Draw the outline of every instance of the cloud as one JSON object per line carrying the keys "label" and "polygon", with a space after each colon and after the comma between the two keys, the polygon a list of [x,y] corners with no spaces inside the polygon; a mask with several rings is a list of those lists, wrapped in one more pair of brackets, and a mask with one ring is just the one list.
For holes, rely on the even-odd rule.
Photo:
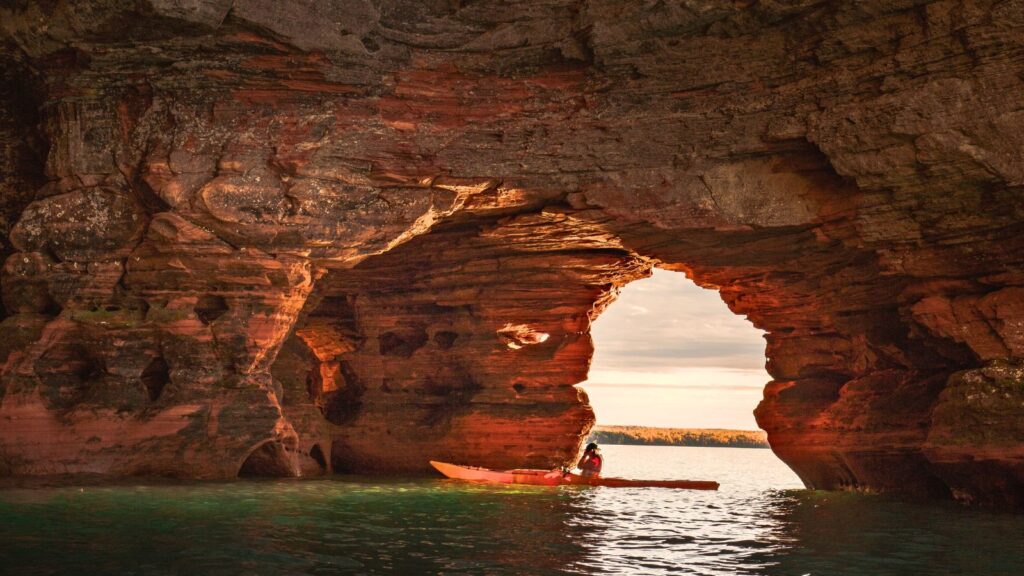
{"label": "cloud", "polygon": [[629,316],[642,316],[650,314],[650,310],[642,306],[634,305],[630,304],[629,307]]}
{"label": "cloud", "polygon": [[604,424],[632,424],[668,426],[755,428],[752,410],[762,398],[763,385],[771,379],[764,369],[765,342],[762,331],[755,328],[744,318],[731,313],[716,291],[701,289],[679,273],[656,270],[653,276],[626,286],[619,297],[595,322],[592,328],[595,351],[589,378],[581,387],[587,391],[599,421]]}
{"label": "cloud", "polygon": [[624,288],[619,298],[595,322],[592,329],[595,347],[593,370],[616,369],[630,369],[640,371],[660,370],[681,367],[763,368],[765,344],[762,331],[755,328],[744,318],[733,314],[721,300],[717,292],[700,288],[678,273],[656,270],[652,277],[638,281]]}

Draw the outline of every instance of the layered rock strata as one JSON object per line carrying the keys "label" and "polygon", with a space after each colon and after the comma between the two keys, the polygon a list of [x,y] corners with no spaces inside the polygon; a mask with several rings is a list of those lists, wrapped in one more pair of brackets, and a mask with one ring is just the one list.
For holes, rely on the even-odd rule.
{"label": "layered rock strata", "polygon": [[85,472],[203,477],[422,470],[429,457],[500,466],[551,466],[568,462],[594,418],[581,391],[592,349],[588,326],[623,285],[658,266],[685,273],[766,332],[769,383],[756,414],[774,449],[810,486],[903,492],[998,505],[1024,506],[1024,110],[1024,3],[1013,1],[720,3],[354,1],[264,2],[256,0],[29,2],[1,7],[0,208],[5,228],[0,356],[0,472],[15,474]]}

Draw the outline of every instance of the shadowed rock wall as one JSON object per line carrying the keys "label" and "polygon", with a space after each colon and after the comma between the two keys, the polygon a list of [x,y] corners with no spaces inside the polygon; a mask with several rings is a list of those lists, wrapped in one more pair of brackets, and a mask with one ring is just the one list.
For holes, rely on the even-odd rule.
{"label": "shadowed rock wall", "polygon": [[756,414],[774,449],[810,486],[904,492],[993,504],[1024,505],[1024,138],[1024,4],[1018,1],[721,3],[314,1],[21,2],[0,9],[4,90],[0,95],[0,199],[5,225],[0,393],[0,473],[86,472],[203,477],[423,469],[428,457],[499,466],[550,466],[570,461],[594,417],[575,384],[585,378],[591,351],[589,324],[624,284],[661,265],[719,290],[730,308],[766,331],[769,383]]}

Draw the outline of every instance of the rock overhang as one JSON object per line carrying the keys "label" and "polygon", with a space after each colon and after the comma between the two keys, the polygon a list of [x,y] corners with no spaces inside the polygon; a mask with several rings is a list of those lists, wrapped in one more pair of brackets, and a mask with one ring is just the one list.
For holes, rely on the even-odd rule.
{"label": "rock overhang", "polygon": [[1024,86],[1014,61],[1021,48],[1020,3],[803,3],[773,7],[691,3],[635,6],[615,2],[435,5],[415,2],[236,2],[24,3],[3,9],[4,73],[32,90],[5,91],[0,112],[5,223],[4,332],[0,440],[16,474],[86,471],[232,476],[256,453],[248,471],[404,470],[425,468],[408,452],[493,465],[552,465],[569,460],[594,416],[573,384],[585,378],[590,356],[589,324],[622,285],[660,264],[720,290],[729,307],[767,331],[770,382],[757,415],[778,454],[812,487],[901,491],[1020,506],[1022,492],[1020,376],[1022,215],[1019,102]]}

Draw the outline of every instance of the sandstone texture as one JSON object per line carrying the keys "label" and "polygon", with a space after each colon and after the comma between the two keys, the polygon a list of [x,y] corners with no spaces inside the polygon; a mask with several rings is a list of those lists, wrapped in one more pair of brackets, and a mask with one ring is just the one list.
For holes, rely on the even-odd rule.
{"label": "sandstone texture", "polygon": [[1024,4],[1020,0],[719,2],[378,0],[18,0],[0,5],[0,251],[3,257],[0,321],[0,474],[90,473],[211,478],[425,470],[428,458],[503,467],[570,463],[595,417],[576,384],[585,379],[593,347],[588,328],[621,287],[659,267],[683,272],[766,332],[769,382],[756,414],[774,449],[810,487],[897,492],[1022,509],[1024,502]]}

